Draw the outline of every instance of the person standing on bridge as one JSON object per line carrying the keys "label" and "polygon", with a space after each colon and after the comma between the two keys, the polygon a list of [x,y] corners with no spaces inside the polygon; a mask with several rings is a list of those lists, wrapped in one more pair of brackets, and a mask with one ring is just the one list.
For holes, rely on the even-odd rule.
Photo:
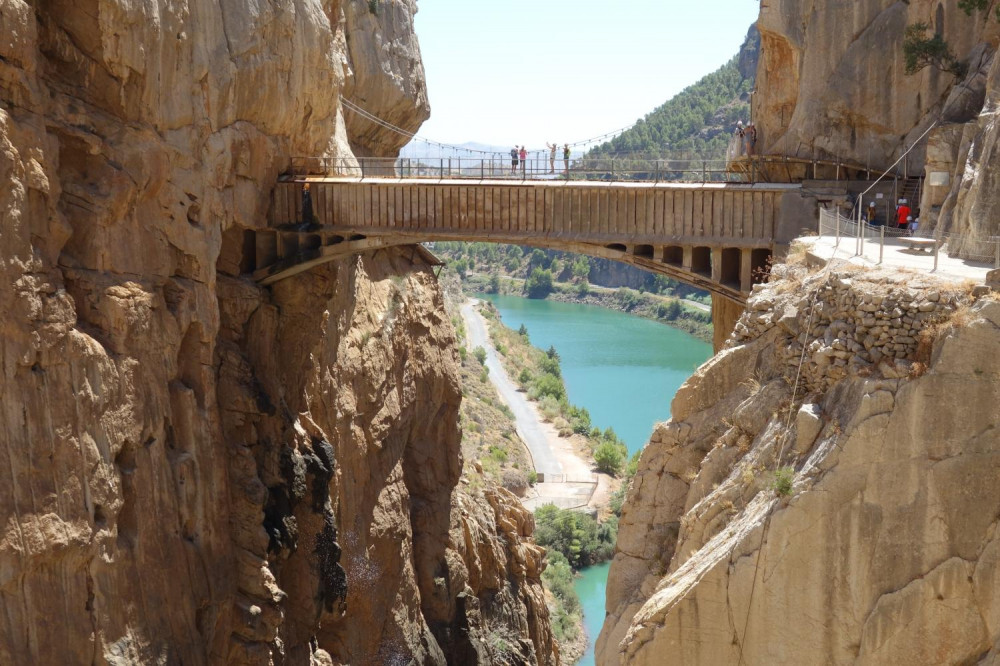
{"label": "person standing on bridge", "polygon": [[549,158],[550,164],[550,174],[555,174],[555,167],[554,167],[556,156],[557,144],[553,143],[551,144],[545,143],[550,152]]}
{"label": "person standing on bridge", "polygon": [[569,172],[569,167],[571,151],[568,143],[564,144],[563,153],[564,164],[565,168],[565,172],[568,178]]}
{"label": "person standing on bridge", "polygon": [[754,124],[750,123],[745,130],[747,142],[747,155],[752,157],[754,153],[755,147],[757,140],[757,131]]}
{"label": "person standing on bridge", "polygon": [[527,154],[526,148],[523,144],[520,149],[519,156],[521,162],[522,176],[524,176],[526,172]]}
{"label": "person standing on bridge", "polygon": [[512,167],[511,174],[516,175],[519,162],[519,153],[516,145],[510,152]]}
{"label": "person standing on bridge", "polygon": [[309,182],[302,185],[301,201],[302,213],[302,222],[307,227],[311,227],[315,222]]}

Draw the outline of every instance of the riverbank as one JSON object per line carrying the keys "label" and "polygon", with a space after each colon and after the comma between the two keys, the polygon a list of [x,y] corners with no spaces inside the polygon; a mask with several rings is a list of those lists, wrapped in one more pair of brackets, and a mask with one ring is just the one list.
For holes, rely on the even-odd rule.
{"label": "riverbank", "polygon": [[[600,307],[658,322],[681,330],[700,340],[711,342],[713,335],[710,305],[675,296],[644,292],[626,287],[611,288],[598,286],[583,282],[553,282],[551,289],[545,296],[546,300]],[[464,289],[471,293],[493,293],[501,295],[524,296],[526,280],[522,278],[470,272],[462,280]]]}
{"label": "riverbank", "polygon": [[[480,297],[492,302],[515,343],[522,337],[539,350],[555,348],[568,402],[587,408],[593,427],[612,427],[633,455],[648,442],[654,423],[668,417],[670,402],[676,390],[712,353],[711,346],[673,328],[604,308],[545,300],[487,294]],[[569,582],[579,599],[589,637],[593,642],[604,619],[604,578],[607,568],[576,564],[579,574],[569,575]],[[568,543],[574,533],[588,542],[587,548],[600,548],[599,525],[575,521],[574,516],[586,516],[573,511],[550,522],[541,511],[536,513],[536,540],[539,544]],[[579,666],[594,666],[592,645],[588,645]],[[559,573],[554,547],[548,546],[552,573]],[[573,529],[558,530],[560,521],[573,524]],[[557,585],[566,582],[564,576],[555,581]],[[560,618],[553,613],[553,627]],[[568,564],[561,574],[570,573]],[[516,356],[507,348],[507,356]],[[526,335],[519,333],[523,324]]]}
{"label": "riverbank", "polygon": [[516,431],[528,450],[535,473],[534,482],[521,499],[525,507],[533,511],[545,504],[554,504],[560,508],[589,510],[595,514],[607,513],[611,495],[617,487],[611,476],[596,472],[584,438],[577,436],[564,436],[553,421],[542,414],[537,403],[528,399],[523,387],[517,385],[510,377],[491,334],[487,332],[487,321],[479,311],[482,301],[471,299],[460,307],[467,334],[466,343],[470,354],[478,347],[485,350],[485,367],[489,369],[488,376],[500,397],[513,414]]}

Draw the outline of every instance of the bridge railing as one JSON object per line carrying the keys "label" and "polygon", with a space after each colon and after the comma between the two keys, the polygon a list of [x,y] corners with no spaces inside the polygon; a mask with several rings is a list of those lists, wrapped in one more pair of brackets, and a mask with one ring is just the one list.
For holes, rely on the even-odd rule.
{"label": "bridge railing", "polygon": [[523,161],[499,154],[482,158],[450,157],[417,159],[413,158],[375,158],[293,157],[288,175],[292,177],[325,176],[355,177],[360,178],[518,180],[552,181],[579,180],[655,182],[668,181],[707,182],[747,182],[742,174],[727,170],[725,160],[660,159],[647,157],[551,159],[547,157],[529,157]]}

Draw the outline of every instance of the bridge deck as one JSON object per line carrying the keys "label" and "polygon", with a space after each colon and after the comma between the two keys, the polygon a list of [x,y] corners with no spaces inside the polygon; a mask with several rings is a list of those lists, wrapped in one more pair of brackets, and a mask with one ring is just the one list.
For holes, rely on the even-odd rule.
{"label": "bridge deck", "polygon": [[[369,250],[390,245],[439,240],[507,242],[566,250],[619,259],[680,279],[740,301],[754,282],[754,272],[764,270],[776,243],[776,232],[784,197],[798,193],[798,185],[713,183],[564,181],[454,180],[307,177],[281,181],[275,186],[268,223],[271,231],[258,232],[255,279],[269,283],[343,253]],[[303,189],[309,183],[313,219],[305,220]]]}

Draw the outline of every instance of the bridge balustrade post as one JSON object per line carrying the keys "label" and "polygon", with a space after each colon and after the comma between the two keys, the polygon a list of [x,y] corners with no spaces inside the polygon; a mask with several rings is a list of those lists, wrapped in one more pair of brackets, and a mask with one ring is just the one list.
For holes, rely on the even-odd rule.
{"label": "bridge balustrade post", "polygon": [[443,172],[444,158],[442,157],[443,158],[439,158],[439,179],[443,181]]}

